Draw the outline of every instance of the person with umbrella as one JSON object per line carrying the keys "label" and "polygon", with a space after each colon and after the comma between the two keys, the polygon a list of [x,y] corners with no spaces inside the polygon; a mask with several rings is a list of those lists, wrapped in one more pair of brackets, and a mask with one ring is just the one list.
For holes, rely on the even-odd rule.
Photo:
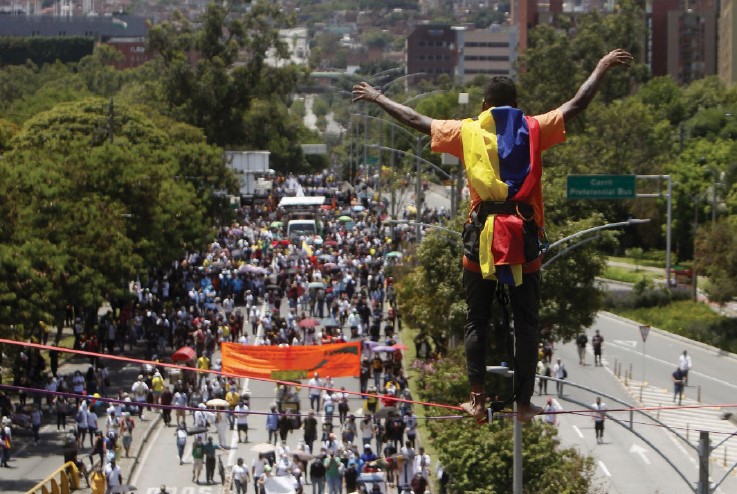
{"label": "person with umbrella", "polygon": [[226,416],[226,412],[220,408],[215,414],[215,424],[218,436],[219,444],[227,444],[227,432],[229,428],[229,424]]}
{"label": "person with umbrella", "polygon": [[269,462],[265,454],[260,452],[257,458],[252,459],[251,474],[254,482],[255,492],[259,494],[260,481],[265,473],[265,469],[269,466]]}

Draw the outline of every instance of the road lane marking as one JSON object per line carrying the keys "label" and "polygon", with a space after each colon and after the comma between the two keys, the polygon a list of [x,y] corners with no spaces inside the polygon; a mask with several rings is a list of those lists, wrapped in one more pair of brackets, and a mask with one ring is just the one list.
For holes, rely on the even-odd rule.
{"label": "road lane marking", "polygon": [[[698,376],[703,378],[734,389],[737,389],[737,385],[731,383],[690,369],[689,374]],[[610,345],[620,349],[637,355],[641,357],[641,351],[630,348],[626,345],[619,345],[615,342],[620,340],[614,340]],[[676,365],[671,362],[648,355],[644,355],[647,359],[653,361],[670,366]]]}
{"label": "road lane marking", "polygon": [[612,476],[605,465],[600,459],[598,463],[600,468],[601,469],[605,476],[610,477]]}
{"label": "road lane marking", "polygon": [[148,464],[146,460],[154,444],[156,443],[161,432],[165,428],[159,425],[153,437],[149,437],[145,447],[143,451],[139,456],[135,471],[131,479],[130,484],[135,485],[138,483],[138,478],[143,466]]}
{"label": "road lane marking", "polygon": [[647,450],[641,446],[637,445],[638,444],[633,444],[628,452],[638,455],[642,460],[645,464],[650,465],[651,461],[646,457]]}
{"label": "road lane marking", "polygon": [[578,435],[582,440],[584,437],[583,433],[580,430],[577,426],[573,425],[572,427],[574,430]]}
{"label": "road lane marking", "polygon": [[612,340],[612,342],[616,344],[621,345],[627,346],[634,349],[637,347],[637,340]]}
{"label": "road lane marking", "polygon": [[229,446],[229,450],[226,467],[230,467],[235,464],[234,458],[238,451],[239,433],[237,424],[234,424],[234,430],[231,430],[231,437]]}

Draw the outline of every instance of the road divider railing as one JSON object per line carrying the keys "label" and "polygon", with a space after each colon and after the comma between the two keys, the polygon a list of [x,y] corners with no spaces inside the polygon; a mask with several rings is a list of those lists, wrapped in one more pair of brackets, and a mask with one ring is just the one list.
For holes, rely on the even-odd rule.
{"label": "road divider railing", "polygon": [[68,494],[79,488],[79,471],[75,463],[70,461],[65,463],[46,478],[26,493],[27,494]]}

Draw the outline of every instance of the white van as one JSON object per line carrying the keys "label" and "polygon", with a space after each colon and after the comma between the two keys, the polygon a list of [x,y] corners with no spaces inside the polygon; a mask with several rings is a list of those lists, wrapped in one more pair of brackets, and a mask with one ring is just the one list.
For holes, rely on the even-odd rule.
{"label": "white van", "polygon": [[300,237],[313,237],[318,234],[317,223],[315,219],[296,219],[294,220],[290,220],[287,225],[287,238],[294,244],[298,244]]}

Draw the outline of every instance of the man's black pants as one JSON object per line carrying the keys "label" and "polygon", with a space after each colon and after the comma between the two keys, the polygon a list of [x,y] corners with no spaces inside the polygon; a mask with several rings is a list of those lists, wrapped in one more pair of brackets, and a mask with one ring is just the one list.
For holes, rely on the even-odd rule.
{"label": "man's black pants", "polygon": [[[534,391],[535,375],[538,353],[537,345],[539,329],[540,271],[523,275],[523,283],[516,287],[509,287],[511,309],[514,321],[515,335],[515,384],[517,388],[517,403],[524,405],[529,404]],[[468,377],[471,384],[483,385],[486,375],[486,360],[487,338],[497,282],[492,280],[484,280],[481,273],[463,269],[463,283],[466,294],[467,310],[467,321],[465,327],[465,347]]]}
{"label": "man's black pants", "polygon": [[216,458],[213,456],[206,456],[205,460],[206,474],[206,479],[208,483],[215,480],[214,479],[215,468],[216,462]]}

